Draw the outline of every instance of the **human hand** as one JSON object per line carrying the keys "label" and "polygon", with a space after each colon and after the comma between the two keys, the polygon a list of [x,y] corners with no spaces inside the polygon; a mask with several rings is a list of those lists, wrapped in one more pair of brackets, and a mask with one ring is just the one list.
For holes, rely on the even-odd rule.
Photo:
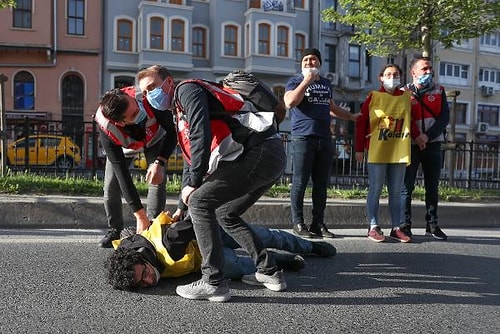
{"label": "human hand", "polygon": [[315,68],[304,68],[302,71],[303,77],[304,75],[304,79],[303,81],[309,84],[317,80],[319,80],[319,69]]}
{"label": "human hand", "polygon": [[426,148],[426,144],[428,141],[428,136],[425,134],[420,134],[416,139],[415,137],[415,142],[419,148],[420,150],[424,150]]}
{"label": "human hand", "polygon": [[141,209],[133,213],[136,218],[136,227],[137,233],[140,233],[149,228],[150,224],[151,224],[147,216],[146,212],[144,208]]}
{"label": "human hand", "polygon": [[177,208],[173,215],[170,217],[172,217],[172,221],[175,222],[182,220],[184,217],[184,210],[182,210],[179,208]]}
{"label": "human hand", "polygon": [[186,186],[182,189],[181,194],[181,198],[183,202],[187,205],[188,205],[189,198],[192,192],[196,190],[196,187]]}
{"label": "human hand", "polygon": [[153,164],[150,164],[147,170],[146,177],[146,182],[155,185],[161,184],[163,182],[165,175],[165,168],[159,164],[155,163],[151,163]]}
{"label": "human hand", "polygon": [[356,152],[355,157],[357,162],[362,163],[364,159],[364,152]]}

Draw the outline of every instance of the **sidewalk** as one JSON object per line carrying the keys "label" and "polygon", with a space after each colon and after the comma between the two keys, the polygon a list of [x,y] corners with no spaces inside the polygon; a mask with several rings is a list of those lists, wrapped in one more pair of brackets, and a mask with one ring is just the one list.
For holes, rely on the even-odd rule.
{"label": "sidewalk", "polygon": [[[47,196],[21,195],[10,195],[0,194],[0,228],[34,228],[107,229],[102,197],[64,196],[51,195]],[[455,203],[441,202],[439,209],[440,224],[442,228],[450,227],[500,227],[500,203]],[[278,228],[287,229],[291,228],[289,200],[264,197],[246,212],[244,217],[248,222],[272,228]],[[365,200],[328,200],[325,215],[325,222],[332,230],[344,228],[366,228],[365,207]],[[425,227],[425,205],[419,201],[415,201],[413,207],[414,227],[419,228]],[[380,207],[380,219],[382,227],[390,227],[387,204],[387,200],[382,200]],[[123,203],[125,225],[135,225],[135,221],[128,205]],[[310,199],[306,199],[304,211],[306,222],[310,222],[311,203]],[[166,208],[173,211],[177,203],[177,198],[168,198]]]}

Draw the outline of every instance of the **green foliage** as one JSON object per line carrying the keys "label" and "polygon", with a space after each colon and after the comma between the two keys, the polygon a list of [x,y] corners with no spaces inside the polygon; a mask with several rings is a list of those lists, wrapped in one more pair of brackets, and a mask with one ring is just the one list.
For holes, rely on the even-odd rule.
{"label": "green foliage", "polygon": [[410,1],[392,0],[338,0],[339,8],[336,12],[335,8],[326,9],[322,12],[324,21],[337,22],[348,25],[354,25],[356,29],[353,37],[353,41],[366,46],[371,54],[381,56],[394,55],[404,49],[421,49],[430,54],[430,41],[439,42],[447,49],[455,43],[459,45],[462,40],[477,37],[500,28],[500,1],[462,0],[414,0]]}
{"label": "green foliage", "polygon": [[0,9],[5,8],[11,7],[15,7],[16,3],[16,0],[0,0]]}

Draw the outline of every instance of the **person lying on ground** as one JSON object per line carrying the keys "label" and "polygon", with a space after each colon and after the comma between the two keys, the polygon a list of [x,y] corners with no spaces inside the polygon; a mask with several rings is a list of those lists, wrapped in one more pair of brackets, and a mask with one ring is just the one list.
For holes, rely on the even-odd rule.
{"label": "person lying on ground", "polygon": [[[116,289],[125,290],[134,290],[140,288],[150,287],[158,284],[159,279],[165,277],[179,277],[195,272],[199,272],[202,259],[198,248],[190,218],[173,223],[167,212],[162,212],[153,222],[149,228],[137,235],[132,227],[122,231],[122,239],[113,241],[114,251],[105,262],[108,283]],[[298,254],[311,254],[323,257],[330,257],[336,254],[336,248],[329,243],[321,241],[311,241],[295,236],[289,232],[251,225],[252,229],[267,248],[279,250],[273,254],[280,269],[297,271],[305,267],[305,259]],[[228,279],[239,280],[242,276],[254,273],[256,269],[254,262],[251,257],[239,254],[237,250],[240,246],[226,233],[221,229],[221,235],[224,247],[224,270]]]}

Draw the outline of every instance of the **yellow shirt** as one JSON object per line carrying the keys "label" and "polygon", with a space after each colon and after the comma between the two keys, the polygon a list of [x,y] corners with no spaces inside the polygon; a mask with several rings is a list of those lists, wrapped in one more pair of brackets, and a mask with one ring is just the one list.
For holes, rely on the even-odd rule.
{"label": "yellow shirt", "polygon": [[[165,270],[161,273],[161,277],[178,277],[186,275],[193,272],[197,272],[200,270],[202,258],[196,240],[191,241],[186,248],[185,254],[181,259],[174,261],[170,256],[162,241],[163,236],[161,226],[167,224],[171,224],[172,222],[171,218],[164,212],[162,212],[154,219],[150,227],[140,234],[152,243],[155,249],[158,260],[165,265]],[[119,246],[121,240],[116,240],[112,242],[115,249]]]}
{"label": "yellow shirt", "polygon": [[385,92],[373,91],[369,107],[369,120],[371,132],[368,153],[368,163],[375,163],[410,163],[411,146],[410,128],[411,106],[411,93],[407,90],[401,95],[396,96]]}

